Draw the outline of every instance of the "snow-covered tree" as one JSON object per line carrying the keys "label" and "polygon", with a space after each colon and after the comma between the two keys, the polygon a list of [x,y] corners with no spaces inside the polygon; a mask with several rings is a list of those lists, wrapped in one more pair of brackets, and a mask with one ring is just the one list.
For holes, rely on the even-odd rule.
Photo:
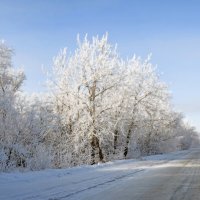
{"label": "snow-covered tree", "polygon": [[23,151],[19,144],[18,146],[19,135],[21,134],[21,130],[17,128],[20,120],[20,115],[18,111],[15,106],[15,101],[17,97],[19,89],[23,82],[25,78],[23,71],[19,70],[15,70],[12,65],[12,60],[11,60],[13,52],[10,48],[5,45],[4,42],[0,42],[0,146],[1,152],[4,152],[4,167],[8,167],[11,165],[21,165],[23,161],[22,159]]}
{"label": "snow-covered tree", "polygon": [[53,81],[54,85],[53,93],[55,94],[57,112],[58,112],[65,124],[65,132],[71,140],[76,140],[75,143],[84,143],[82,151],[89,147],[91,163],[93,164],[99,162],[104,161],[104,152],[102,149],[102,140],[106,135],[110,134],[109,114],[106,114],[113,108],[112,101],[112,93],[114,93],[120,81],[120,73],[121,63],[116,52],[116,49],[111,46],[107,41],[107,34],[101,38],[103,39],[93,38],[91,43],[86,36],[83,42],[78,39],[78,48],[72,56],[67,58],[66,49],[63,50],[54,61],[54,72],[56,76]]}

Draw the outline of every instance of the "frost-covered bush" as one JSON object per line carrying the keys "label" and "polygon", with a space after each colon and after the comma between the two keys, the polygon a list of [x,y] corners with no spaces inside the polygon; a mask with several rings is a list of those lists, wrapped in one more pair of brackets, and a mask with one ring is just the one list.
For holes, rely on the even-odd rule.
{"label": "frost-covered bush", "polygon": [[8,168],[7,163],[8,158],[6,154],[3,149],[0,151],[0,171],[4,171]]}
{"label": "frost-covered bush", "polygon": [[51,150],[49,150],[44,146],[40,146],[42,145],[38,146],[37,146],[33,153],[33,156],[28,160],[27,167],[31,169],[32,170],[40,170],[48,168],[51,168],[52,166],[52,157],[50,151]]}

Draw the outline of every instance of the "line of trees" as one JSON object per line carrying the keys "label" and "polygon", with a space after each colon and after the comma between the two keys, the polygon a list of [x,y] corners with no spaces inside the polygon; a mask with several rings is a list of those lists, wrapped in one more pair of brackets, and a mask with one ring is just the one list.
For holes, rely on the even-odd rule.
{"label": "line of trees", "polygon": [[108,43],[108,38],[106,34],[101,38],[95,37],[90,41],[85,37],[83,41],[77,40],[78,46],[74,54],[68,54],[64,48],[53,61],[53,67],[48,76],[48,93],[43,94],[27,95],[19,90],[25,78],[23,71],[14,69],[11,60],[13,51],[4,44],[0,42],[0,170],[7,170],[16,168],[43,169],[49,167],[61,168],[84,164],[94,164],[115,159],[123,159],[165,152],[172,150],[170,144],[171,140],[175,141],[174,149],[188,149],[191,145],[198,144],[198,135],[194,128],[184,123],[182,114],[174,111],[172,106],[169,92],[166,84],[162,82],[156,70],[148,58],[144,61],[137,57],[125,60],[120,57],[116,47]]}

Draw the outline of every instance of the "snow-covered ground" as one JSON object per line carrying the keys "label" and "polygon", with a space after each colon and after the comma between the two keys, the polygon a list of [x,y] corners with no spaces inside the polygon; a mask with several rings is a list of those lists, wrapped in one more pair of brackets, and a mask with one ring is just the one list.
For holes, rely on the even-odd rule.
{"label": "snow-covered ground", "polygon": [[86,166],[76,167],[69,169],[50,169],[42,171],[26,172],[22,173],[18,172],[6,173],[0,173],[0,199],[5,200],[9,200],[16,199],[14,200],[33,199],[46,199],[50,200],[67,199],[82,199],[87,198],[88,195],[94,195],[110,187],[124,185],[127,181],[136,176],[144,174],[149,170],[156,167],[162,166],[166,166],[170,163],[174,161],[179,160],[190,154],[193,150],[186,151],[181,151],[167,154],[144,157],[140,159],[120,160],[92,166]]}

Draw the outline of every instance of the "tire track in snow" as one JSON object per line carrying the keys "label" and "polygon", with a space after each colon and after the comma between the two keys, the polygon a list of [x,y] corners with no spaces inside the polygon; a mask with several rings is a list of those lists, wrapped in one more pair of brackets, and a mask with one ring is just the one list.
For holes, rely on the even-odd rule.
{"label": "tire track in snow", "polygon": [[84,192],[88,190],[96,188],[100,186],[107,185],[105,184],[111,183],[116,181],[127,177],[131,175],[133,175],[140,172],[144,171],[146,169],[141,169],[136,171],[135,171],[131,173],[126,174],[121,176],[116,177],[112,179],[98,184],[85,188],[75,192],[73,192],[64,196],[53,198],[49,198],[49,200],[58,200],[71,197],[78,194],[82,192]]}

